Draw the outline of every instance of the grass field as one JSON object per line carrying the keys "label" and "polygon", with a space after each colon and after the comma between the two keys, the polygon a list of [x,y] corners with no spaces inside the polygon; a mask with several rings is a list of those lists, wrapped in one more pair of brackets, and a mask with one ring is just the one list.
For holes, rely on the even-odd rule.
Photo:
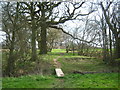
{"label": "grass field", "polygon": [[[50,64],[49,68],[48,66],[43,64],[45,68],[49,71],[48,69],[51,69],[52,71],[53,72],[49,75],[43,75],[39,74],[35,75],[34,73],[30,75],[28,75],[17,77],[4,77],[2,82],[3,88],[118,88],[118,83],[120,83],[118,79],[118,73],[104,73],[86,74],[83,75],[79,74],[74,74],[73,71],[89,72],[92,71],[96,72],[103,71],[117,71],[118,69],[118,67],[114,67],[104,64],[104,62],[100,59],[99,59],[92,57],[82,56],[78,56],[76,53],[73,57],[72,52],[68,53],[65,53],[65,49],[53,49],[51,53],[50,51],[47,55],[39,55],[40,60],[41,60]],[[62,56],[57,61],[61,63],[61,67],[64,73],[65,73],[65,77],[61,78],[56,77],[55,73],[53,73],[55,68],[53,65],[53,59],[59,57],[57,56]]]}
{"label": "grass field", "polygon": [[32,75],[27,76],[23,76],[16,78],[10,77],[12,78],[4,78],[3,81],[3,88],[118,88],[118,74],[116,73],[103,74],[105,73],[101,74],[88,74],[84,75],[76,74],[65,75],[65,77],[61,78],[57,78],[57,77],[53,75],[49,76]]}
{"label": "grass field", "polygon": [[117,66],[115,67],[110,66],[105,64],[104,63],[102,60],[94,58],[91,58],[80,56],[76,57],[69,57],[65,58],[63,57],[58,60],[61,62],[62,66],[61,66],[65,73],[72,73],[74,71],[89,72],[89,71],[96,72],[105,71],[103,72],[110,71],[118,71],[119,68]]}

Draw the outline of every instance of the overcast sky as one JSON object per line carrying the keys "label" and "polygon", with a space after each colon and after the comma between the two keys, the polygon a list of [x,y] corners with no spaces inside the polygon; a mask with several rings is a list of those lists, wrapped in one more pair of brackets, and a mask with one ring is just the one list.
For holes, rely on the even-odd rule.
{"label": "overcast sky", "polygon": [[4,40],[1,38],[3,38],[2,34],[3,36],[2,27],[2,14],[1,10],[2,10],[0,5],[0,43]]}
{"label": "overcast sky", "polygon": [[[67,21],[64,25],[65,27],[63,28],[67,31],[75,30],[76,27],[81,26],[84,24],[82,21],[77,21],[76,19],[73,23],[73,21]],[[86,7],[81,9],[82,12],[80,13],[87,13],[89,10],[89,3],[84,4],[84,6]],[[0,26],[0,42],[4,41],[2,40],[5,39],[5,36],[2,36],[6,33],[2,32],[2,28],[1,25]],[[98,14],[98,10],[97,12],[93,12],[93,13],[89,15],[89,19],[90,17],[91,19],[95,17],[96,16],[98,16],[96,15],[101,13],[102,13],[100,9],[99,8],[99,12]],[[98,1],[99,2],[103,0],[81,0],[83,1],[87,1],[91,2],[91,1],[95,3],[96,2]],[[80,0],[70,0],[76,2],[82,1]],[[2,20],[1,13],[1,12],[0,13],[0,24],[1,24],[1,18]],[[84,17],[82,15],[80,19]],[[57,0],[59,1],[63,1],[63,0]],[[1,10],[1,6],[0,5],[0,10]],[[51,1],[53,0],[49,0],[47,1]],[[64,1],[68,1],[69,0],[65,0]],[[99,19],[99,17],[96,18]],[[95,8],[94,6],[93,8]],[[30,0],[28,0],[28,1],[29,1]],[[71,9],[72,9],[72,8],[71,7]]]}
{"label": "overcast sky", "polygon": [[[74,30],[76,28],[76,26],[79,26],[80,25],[83,23],[81,21],[75,21],[73,22],[73,21],[68,21],[64,24],[67,27],[64,27],[64,28],[66,31],[71,31],[71,30]],[[85,7],[85,8],[81,8],[81,10],[82,12],[81,12],[83,14],[83,13],[85,14],[85,13],[87,13],[89,9],[89,5],[85,5],[88,4],[88,3],[83,4],[83,7]],[[1,28],[0,28],[0,42],[2,42],[4,38],[5,39],[5,33],[4,32],[2,32],[2,27],[0,26]],[[74,2],[80,2],[78,0],[74,0]],[[74,9],[70,6],[71,10]],[[0,21],[1,21],[2,17],[0,17]],[[94,1],[94,0],[89,0],[89,1]],[[2,16],[0,12],[0,16]],[[0,10],[1,10],[1,7],[0,7]],[[81,19],[80,17],[79,19]],[[86,6],[88,6],[86,7]],[[84,9],[82,10],[82,9]],[[65,0],[64,0],[65,1]],[[67,1],[67,0],[66,1]],[[81,0],[80,0],[81,1]],[[83,0],[84,1],[84,0]],[[61,12],[62,13],[62,12]]]}

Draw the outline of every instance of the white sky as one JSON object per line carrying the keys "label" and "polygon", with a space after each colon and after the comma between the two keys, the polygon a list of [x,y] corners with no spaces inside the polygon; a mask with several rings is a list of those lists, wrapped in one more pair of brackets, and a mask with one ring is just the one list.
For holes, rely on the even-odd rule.
{"label": "white sky", "polygon": [[3,38],[2,34],[3,36],[2,27],[2,17],[1,6],[0,7],[0,43],[4,40],[1,38]]}
{"label": "white sky", "polygon": [[[74,21],[73,23],[72,21],[67,21],[64,25],[66,25],[67,27],[64,27],[64,29],[68,31],[74,30],[76,28],[76,26],[79,26],[85,23],[84,23],[82,21]],[[4,38],[5,39],[5,37],[3,36],[5,33],[4,33],[1,31],[1,28],[0,28],[0,42],[2,42]],[[98,14],[98,12],[95,12],[89,15],[89,18],[91,18],[91,19],[94,18],[94,16],[96,16]],[[86,8],[81,9],[82,12],[81,13],[87,13],[88,10],[89,8],[88,7],[84,5]],[[101,0],[82,0],[82,1],[96,2],[96,1],[101,1]],[[81,0],[70,0],[75,2],[79,2],[80,1],[81,2]],[[99,14],[102,13],[101,10],[99,10]],[[58,1],[63,1],[63,0],[58,0]],[[68,1],[68,0],[64,0],[64,1]],[[49,1],[52,1],[52,0],[49,0]],[[89,3],[88,3],[88,6],[89,6]],[[1,10],[1,7],[0,7],[0,10]],[[96,17],[99,18],[99,17]],[[1,21],[1,19],[0,20]],[[28,0],[29,1],[29,0]],[[95,7],[94,7],[95,8]],[[87,8],[87,9],[86,8]],[[1,13],[0,14],[1,14]],[[1,15],[0,15],[1,16]],[[0,18],[1,18],[1,17]],[[1,27],[1,26],[0,26]]]}
{"label": "white sky", "polygon": [[[79,21],[73,21],[75,22],[71,21],[67,21],[64,25],[67,27],[64,27],[64,29],[70,32],[76,28],[76,26],[79,26],[83,24],[83,22]],[[90,7],[86,7],[90,5],[85,6],[87,5],[85,4],[90,4],[88,2],[84,4],[83,3],[83,8],[79,8],[81,9],[81,13],[84,14],[88,12],[89,8]],[[6,33],[2,32],[2,28],[1,30],[2,26],[0,29],[1,29],[0,32],[0,42],[4,41],[2,40],[5,39],[4,34]],[[82,0],[83,1],[97,1],[95,0]],[[72,0],[75,2],[79,2],[79,1],[79,0]],[[92,16],[93,18],[93,15],[96,13],[90,15]],[[72,9],[74,8],[70,7],[72,11]],[[66,1],[68,0],[64,0]],[[1,10],[1,6],[0,8]],[[62,7],[61,9],[63,9]],[[81,0],[80,0],[80,1],[81,2]],[[61,13],[62,13],[62,12],[61,11]],[[0,14],[0,16],[1,16],[1,15]],[[83,16],[82,15],[82,17],[83,17]]]}

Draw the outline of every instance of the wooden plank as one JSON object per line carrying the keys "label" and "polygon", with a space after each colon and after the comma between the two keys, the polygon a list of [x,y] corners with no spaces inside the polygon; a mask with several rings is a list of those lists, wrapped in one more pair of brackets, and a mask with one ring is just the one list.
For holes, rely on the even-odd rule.
{"label": "wooden plank", "polygon": [[64,75],[63,71],[59,68],[56,68],[55,71],[56,71],[56,75],[59,77],[63,77]]}

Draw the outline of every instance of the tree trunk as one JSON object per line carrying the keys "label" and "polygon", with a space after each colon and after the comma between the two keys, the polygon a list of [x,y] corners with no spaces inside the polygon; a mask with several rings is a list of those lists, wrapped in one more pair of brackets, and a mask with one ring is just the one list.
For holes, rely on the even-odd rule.
{"label": "tree trunk", "polygon": [[41,39],[40,50],[40,54],[47,54],[47,28],[45,16],[45,10],[43,10],[45,9],[41,10],[41,22],[42,20],[40,27],[41,25]]}
{"label": "tree trunk", "polygon": [[66,48],[66,53],[70,52],[69,51],[69,45],[67,45]]}
{"label": "tree trunk", "polygon": [[47,42],[46,44],[47,38],[47,30],[45,24],[42,24],[41,27],[41,39],[40,50],[40,54],[47,54]]}
{"label": "tree trunk", "polygon": [[31,60],[34,61],[37,59],[36,45],[36,25],[34,15],[35,17],[34,10],[33,6],[34,7],[33,2],[31,2],[31,3],[31,9],[30,7],[31,15],[31,24],[32,34],[31,38],[32,36],[31,43],[32,49]]}
{"label": "tree trunk", "polygon": [[120,39],[116,34],[115,39],[115,58],[120,58]]}
{"label": "tree trunk", "polygon": [[78,41],[78,49],[77,52],[78,50],[78,55],[80,55],[80,43]]}
{"label": "tree trunk", "polygon": [[112,52],[113,54],[112,49],[112,43],[111,34],[111,30],[109,28],[109,40],[110,44],[109,42],[110,46],[109,44],[110,54],[110,61],[112,64],[113,59],[113,55]]}
{"label": "tree trunk", "polygon": [[82,41],[81,47],[80,50],[81,48],[80,53],[82,55],[84,55],[84,45]]}
{"label": "tree trunk", "polygon": [[107,35],[106,24],[105,26],[103,21],[102,23],[103,25],[102,30],[103,28],[103,61],[106,63],[110,62],[109,61],[109,59],[108,56],[109,58],[108,53],[108,42]]}
{"label": "tree trunk", "polygon": [[7,61],[7,66],[5,72],[8,77],[9,75],[9,77],[14,75],[14,70],[15,66],[14,62],[15,63],[14,51],[14,47],[15,37],[15,31],[13,29],[12,38],[10,49],[9,57]]}
{"label": "tree trunk", "polygon": [[73,55],[75,55],[74,50],[74,44],[72,40],[72,47]]}
{"label": "tree trunk", "polygon": [[31,43],[32,47],[32,58],[31,56],[32,61],[35,61],[37,59],[36,46],[36,31],[34,19],[32,21],[32,39]]}

